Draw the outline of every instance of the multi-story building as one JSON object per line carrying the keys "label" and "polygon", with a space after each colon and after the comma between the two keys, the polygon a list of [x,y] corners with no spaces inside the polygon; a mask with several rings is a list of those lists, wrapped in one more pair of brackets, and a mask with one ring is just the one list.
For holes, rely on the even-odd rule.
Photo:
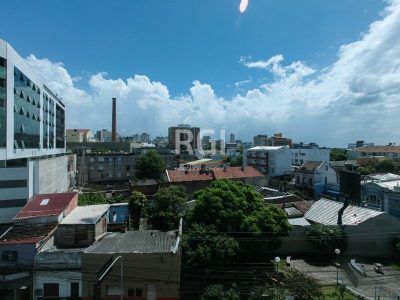
{"label": "multi-story building", "polygon": [[306,144],[306,145],[302,143],[298,144],[293,144],[293,147],[290,149],[292,153],[292,165],[297,166],[301,165],[307,161],[324,161],[328,162],[330,159],[330,153],[331,149],[323,147],[323,148],[318,147],[318,145],[314,143]]}
{"label": "multi-story building", "polygon": [[150,143],[150,134],[146,133],[142,133],[140,136],[140,142],[145,143]]}
{"label": "multi-story building", "polygon": [[361,198],[363,205],[369,208],[388,213],[390,215],[400,218],[400,176],[395,174],[388,173],[384,174],[368,175],[361,183]]}
{"label": "multi-story building", "polygon": [[[70,185],[67,182],[67,160],[65,156],[65,105],[57,95],[48,88],[41,78],[27,63],[7,42],[0,40],[0,222],[9,222],[32,195],[43,192],[65,192]],[[45,169],[40,167],[46,165],[50,159],[51,169]],[[65,167],[65,173],[57,173]],[[41,174],[46,171],[46,178]]]}
{"label": "multi-story building", "polygon": [[96,139],[93,132],[89,129],[66,129],[66,141],[69,142],[94,142],[97,140]]}
{"label": "multi-story building", "polygon": [[106,142],[110,143],[112,140],[112,132],[105,129],[100,130],[102,131],[97,131],[96,133],[96,137],[97,141],[102,142]]}
{"label": "multi-story building", "polygon": [[268,136],[266,135],[258,135],[253,138],[253,145],[254,147],[261,146],[268,146]]}
{"label": "multi-story building", "polygon": [[268,146],[292,146],[292,141],[290,138],[286,138],[282,136],[282,133],[275,133],[274,136],[270,137],[268,140]]}
{"label": "multi-story building", "polygon": [[254,167],[264,174],[268,175],[270,177],[280,176],[287,175],[292,173],[292,157],[291,152],[289,148],[284,146],[260,146],[258,147],[254,147],[244,151],[246,157],[247,163],[244,159],[244,162],[248,165]]}
{"label": "multi-story building", "polygon": [[192,149],[190,150],[194,150],[198,148],[198,142],[200,131],[200,127],[192,127],[187,124],[179,124],[175,127],[169,127],[168,132],[168,145],[170,149],[177,151],[187,151],[186,147],[183,144],[178,150],[179,141],[185,142],[183,141],[188,141]]}
{"label": "multi-story building", "polygon": [[230,133],[229,143],[235,143],[235,134],[234,133]]}

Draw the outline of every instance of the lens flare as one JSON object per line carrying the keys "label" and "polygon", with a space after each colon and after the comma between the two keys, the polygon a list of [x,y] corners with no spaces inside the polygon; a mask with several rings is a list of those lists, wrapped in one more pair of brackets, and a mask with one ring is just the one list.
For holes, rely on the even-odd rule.
{"label": "lens flare", "polygon": [[239,8],[240,13],[244,13],[246,11],[248,4],[248,0],[241,0]]}

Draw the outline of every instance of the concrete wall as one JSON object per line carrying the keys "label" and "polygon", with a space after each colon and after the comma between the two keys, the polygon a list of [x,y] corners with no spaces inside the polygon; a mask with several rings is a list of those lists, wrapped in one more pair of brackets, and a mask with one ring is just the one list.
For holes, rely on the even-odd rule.
{"label": "concrete wall", "polygon": [[33,183],[34,191],[33,189],[34,194],[58,193],[65,192],[69,191],[70,183],[68,180],[68,176],[67,165],[68,157],[65,155],[62,156],[44,159],[40,159],[34,160],[34,178]]}
{"label": "concrete wall", "polygon": [[[123,253],[123,273],[124,278],[123,283],[124,289],[124,293],[127,297],[129,288],[142,288],[143,298],[130,298],[126,297],[125,299],[146,299],[147,288],[151,285],[155,285],[157,299],[179,299],[180,275],[180,268],[181,262],[180,253],[145,254],[135,253]],[[82,259],[83,299],[92,299],[93,293],[93,286],[97,280],[97,274],[99,271],[112,255],[110,254],[100,254],[84,253]],[[116,299],[111,297],[107,297],[107,288],[112,287],[119,289],[120,283],[120,265],[117,261],[111,272],[103,282],[101,286],[102,299]],[[122,254],[114,254],[115,257]]]}
{"label": "concrete wall", "polygon": [[34,244],[20,244],[16,242],[17,243],[11,244],[0,244],[0,255],[1,255],[3,251],[16,251],[18,252],[17,257],[17,261],[15,262],[6,262],[0,261],[0,269],[2,269],[8,267],[14,268],[17,266],[33,266],[34,262],[36,245]]}
{"label": "concrete wall", "polygon": [[329,162],[330,158],[330,153],[331,149],[323,148],[317,148],[305,149],[300,148],[296,149],[289,149],[292,154],[292,164],[295,165],[300,165],[306,161],[324,161]]}

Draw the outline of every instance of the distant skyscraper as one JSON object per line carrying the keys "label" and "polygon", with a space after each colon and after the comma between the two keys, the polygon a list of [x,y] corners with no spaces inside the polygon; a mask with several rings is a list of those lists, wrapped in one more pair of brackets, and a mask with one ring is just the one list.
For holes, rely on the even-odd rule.
{"label": "distant skyscraper", "polygon": [[142,133],[140,137],[140,142],[145,143],[149,143],[150,141],[150,134],[146,133]]}
{"label": "distant skyscraper", "polygon": [[235,143],[235,134],[234,133],[230,133],[230,136],[229,143]]}

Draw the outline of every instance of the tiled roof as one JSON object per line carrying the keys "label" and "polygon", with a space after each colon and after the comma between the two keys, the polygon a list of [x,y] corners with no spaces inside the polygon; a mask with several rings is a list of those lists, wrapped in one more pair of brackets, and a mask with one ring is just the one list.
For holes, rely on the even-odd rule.
{"label": "tiled roof", "polygon": [[95,243],[84,252],[89,253],[147,253],[174,253],[178,250],[179,242],[179,237],[177,237],[175,233],[169,232],[147,231],[129,231],[125,233],[110,233],[103,238]]}
{"label": "tiled roof", "polygon": [[[169,182],[199,181],[207,180],[220,179],[248,178],[249,177],[264,177],[264,175],[253,167],[247,166],[242,168],[240,167],[227,167],[226,169],[222,168],[211,168],[210,170],[211,172],[205,173],[200,173],[200,170],[191,170],[187,171],[181,170],[167,170],[167,175]],[[212,173],[212,171],[214,173],[214,177]]]}
{"label": "tiled roof", "polygon": [[320,165],[324,163],[323,161],[305,161],[299,168],[299,170],[313,171],[317,169]]}
{"label": "tiled roof", "polygon": [[312,206],[314,202],[314,201],[305,200],[301,199],[293,202],[288,202],[275,204],[279,207],[283,209],[290,207],[294,207],[298,210],[304,214],[309,211]]}
{"label": "tiled roof", "polygon": [[103,204],[99,205],[80,206],[76,208],[67,216],[60,222],[61,225],[65,225],[86,224],[96,224],[101,217],[109,210],[110,206],[109,204]]}
{"label": "tiled roof", "polygon": [[354,151],[360,152],[371,153],[400,153],[400,146],[365,146],[367,147],[362,147],[354,149]]}
{"label": "tiled roof", "polygon": [[55,229],[57,225],[55,222],[51,224],[39,224],[35,225],[31,224],[27,225],[16,225],[12,226],[10,230],[5,233],[2,237],[0,241],[0,245],[3,244],[35,244],[45,238]]}
{"label": "tiled roof", "polygon": [[[327,225],[337,225],[338,217],[338,212],[343,205],[343,203],[335,201],[325,199],[321,199],[313,204],[310,210],[305,214],[305,218],[309,221],[320,224]],[[366,208],[349,205],[345,210],[343,214],[342,219],[343,225],[357,225],[370,219],[380,215],[385,212],[382,212]]]}
{"label": "tiled roof", "polygon": [[73,199],[77,194],[76,192],[71,192],[67,193],[45,194],[37,195],[33,196],[26,204],[17,214],[14,219],[18,219],[31,218],[43,216],[52,216],[61,214],[68,206]]}

